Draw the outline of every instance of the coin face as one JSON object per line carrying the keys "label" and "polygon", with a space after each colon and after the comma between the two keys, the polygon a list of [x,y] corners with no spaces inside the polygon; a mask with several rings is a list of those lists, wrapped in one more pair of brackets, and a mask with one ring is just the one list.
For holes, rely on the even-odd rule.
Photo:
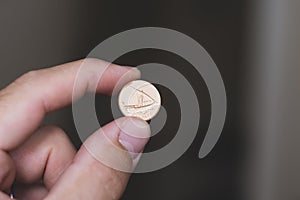
{"label": "coin face", "polygon": [[158,112],[160,108],[161,104],[161,98],[159,93],[157,89],[150,83],[146,81],[142,80],[136,80],[130,82],[123,87],[119,94],[118,102],[121,112],[126,116],[131,116],[138,117],[144,120],[149,120],[153,118]]}

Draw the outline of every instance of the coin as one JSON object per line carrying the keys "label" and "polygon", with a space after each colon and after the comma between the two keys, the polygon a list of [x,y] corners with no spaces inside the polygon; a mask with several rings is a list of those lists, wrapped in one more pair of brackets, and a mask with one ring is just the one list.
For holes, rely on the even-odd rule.
{"label": "coin", "polygon": [[160,108],[161,104],[161,98],[159,93],[155,86],[148,82],[143,80],[136,80],[128,83],[122,88],[119,94],[118,101],[119,107],[124,116],[131,116],[138,117],[146,121],[152,119],[158,112]]}

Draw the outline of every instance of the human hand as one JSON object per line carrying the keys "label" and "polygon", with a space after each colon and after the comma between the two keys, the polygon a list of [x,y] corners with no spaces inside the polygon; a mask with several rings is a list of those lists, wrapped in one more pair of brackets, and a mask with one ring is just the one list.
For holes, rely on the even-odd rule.
{"label": "human hand", "polygon": [[[0,92],[0,200],[10,200],[8,194],[12,185],[16,180],[15,195],[18,200],[57,199],[69,199],[102,200],[119,199],[126,186],[130,173],[120,171],[113,169],[99,161],[96,156],[104,156],[118,158],[118,162],[130,164],[133,169],[139,158],[138,153],[142,152],[150,134],[150,129],[148,124],[142,120],[135,118],[121,118],[104,126],[89,137],[77,153],[64,131],[57,127],[53,126],[39,127],[46,114],[72,103],[72,92],[78,71],[83,61],[88,68],[82,80],[81,95],[91,90],[90,85],[97,85],[97,93],[111,94],[118,81],[126,74],[123,83],[140,78],[140,71],[127,67],[122,67],[112,64],[104,71],[105,66],[109,63],[94,59],[86,59],[46,69],[29,72],[19,78]],[[121,147],[127,151],[113,151],[114,146]],[[105,71],[99,83],[96,76]],[[134,133],[142,137],[133,137]],[[109,142],[104,138],[108,138],[112,142]],[[121,129],[117,124],[122,124]],[[103,145],[92,145],[97,143]]]}

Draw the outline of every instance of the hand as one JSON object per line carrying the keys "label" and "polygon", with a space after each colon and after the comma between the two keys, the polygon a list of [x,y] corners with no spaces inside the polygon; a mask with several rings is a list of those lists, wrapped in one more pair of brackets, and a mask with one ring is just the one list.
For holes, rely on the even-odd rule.
{"label": "hand", "polygon": [[[54,126],[39,127],[46,114],[72,103],[72,91],[80,65],[84,62],[88,72],[84,76],[82,80],[81,95],[91,90],[90,85],[97,85],[97,93],[111,94],[115,85],[122,76],[127,73],[124,83],[131,80],[140,78],[140,72],[130,67],[122,67],[112,64],[104,71],[105,66],[109,63],[95,59],[86,59],[46,69],[29,72],[19,78],[0,92],[0,200],[10,200],[8,194],[13,183],[16,182],[15,195],[18,200],[55,199],[69,199],[102,200],[119,199],[126,186],[130,173],[115,170],[102,163],[97,157],[118,158],[117,162],[135,165],[139,158],[138,153],[142,152],[150,134],[150,129],[148,124],[142,120],[135,118],[122,118],[108,124],[97,131],[88,138],[77,153],[63,130]],[[101,81],[97,83],[97,74],[104,72]],[[114,147],[121,147],[126,151],[114,151]],[[136,134],[143,137],[135,137],[131,135]],[[121,122],[121,129],[116,123]],[[107,138],[112,142],[107,142]]]}

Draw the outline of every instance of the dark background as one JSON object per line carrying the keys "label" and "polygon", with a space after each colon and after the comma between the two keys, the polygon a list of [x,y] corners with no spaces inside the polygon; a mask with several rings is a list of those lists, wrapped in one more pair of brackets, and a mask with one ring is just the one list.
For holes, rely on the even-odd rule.
{"label": "dark background", "polygon": [[[205,1],[199,0],[189,1],[171,0],[149,1],[119,1],[97,0],[73,1],[69,0],[53,1],[0,1],[0,88],[4,87],[19,76],[27,71],[51,66],[83,58],[98,44],[107,38],[124,30],[146,26],[155,26],[173,29],[188,35],[200,43],[208,52],[214,60],[223,76],[228,98],[228,110],[226,122],[222,135],[212,152],[203,159],[198,159],[198,153],[208,125],[210,114],[209,96],[205,84],[201,78],[192,76],[192,67],[183,60],[169,53],[155,50],[143,50],[124,55],[116,62],[134,66],[149,62],[159,62],[177,68],[184,65],[187,70],[182,72],[192,84],[200,100],[201,119],[199,132],[191,147],[181,158],[169,166],[161,170],[149,173],[133,175],[125,192],[123,199],[141,199],[145,200],[160,199],[207,199],[238,200],[242,199],[242,189],[244,177],[243,171],[247,145],[245,133],[240,124],[238,108],[240,96],[239,90],[243,85],[243,73],[245,69],[243,61],[247,19],[247,2],[243,0],[213,0]],[[80,145],[72,119],[71,107],[47,115],[45,122],[61,126],[70,136],[76,147]],[[170,120],[159,135],[152,139],[146,149],[148,151],[161,147],[172,139],[172,124]],[[106,109],[101,104],[96,107],[101,114],[101,124],[112,120]],[[169,97],[165,105],[175,105],[176,101],[168,91],[161,88],[164,96]],[[108,97],[97,97],[99,101],[108,103]]]}

